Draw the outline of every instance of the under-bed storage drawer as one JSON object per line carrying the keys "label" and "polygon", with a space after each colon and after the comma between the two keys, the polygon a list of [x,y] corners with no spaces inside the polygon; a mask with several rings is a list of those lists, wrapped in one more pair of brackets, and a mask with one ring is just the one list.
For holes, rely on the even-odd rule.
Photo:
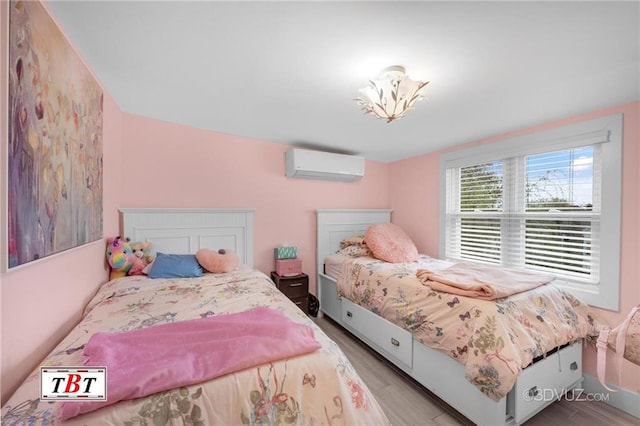
{"label": "under-bed storage drawer", "polygon": [[341,324],[342,323],[341,318],[342,314],[341,307],[341,300],[337,294],[337,283],[334,279],[323,274],[318,274],[318,285],[320,289],[319,296],[320,310],[337,322]]}
{"label": "under-bed storage drawer", "polygon": [[561,392],[571,389],[575,384],[583,379],[582,372],[582,342],[579,342],[564,348],[558,352],[560,370],[556,376],[557,381],[556,385]]}
{"label": "under-bed storage drawer", "polygon": [[390,355],[389,360],[399,362],[410,368],[412,367],[412,335],[408,332],[366,309],[344,298],[342,300],[342,322],[344,326],[353,330],[363,336],[365,341],[369,341],[379,347],[373,349],[381,349]]}
{"label": "under-bed storage drawer", "polygon": [[519,376],[508,404],[508,410],[518,424],[526,420],[550,403],[560,398],[565,392],[578,384],[582,378],[582,344],[579,342],[554,353],[534,364],[524,369]]}

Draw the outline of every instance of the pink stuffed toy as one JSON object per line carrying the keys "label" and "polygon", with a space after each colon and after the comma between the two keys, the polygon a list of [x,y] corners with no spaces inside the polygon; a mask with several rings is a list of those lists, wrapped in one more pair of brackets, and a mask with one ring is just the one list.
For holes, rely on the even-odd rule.
{"label": "pink stuffed toy", "polygon": [[106,258],[111,268],[109,279],[111,280],[126,276],[133,265],[135,257],[133,254],[128,238],[123,239],[122,237],[119,236],[115,237],[107,238]]}
{"label": "pink stuffed toy", "polygon": [[217,252],[209,249],[199,249],[196,253],[196,258],[198,262],[206,271],[214,273],[224,273],[232,271],[237,268],[239,261],[238,256],[231,250],[220,249]]}

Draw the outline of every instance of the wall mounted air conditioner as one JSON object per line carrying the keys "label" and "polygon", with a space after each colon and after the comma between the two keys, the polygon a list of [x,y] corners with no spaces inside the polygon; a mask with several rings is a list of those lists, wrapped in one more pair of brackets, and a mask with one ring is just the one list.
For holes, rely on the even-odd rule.
{"label": "wall mounted air conditioner", "polygon": [[292,149],[286,152],[286,176],[293,178],[299,178],[329,180],[334,181],[358,181],[364,176],[365,164],[365,159],[361,157],[317,151],[301,149]]}

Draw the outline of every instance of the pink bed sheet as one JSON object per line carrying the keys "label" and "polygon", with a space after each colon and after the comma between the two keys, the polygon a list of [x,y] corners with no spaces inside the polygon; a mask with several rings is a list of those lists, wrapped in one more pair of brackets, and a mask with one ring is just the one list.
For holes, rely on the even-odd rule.
{"label": "pink bed sheet", "polygon": [[314,337],[313,331],[309,326],[292,322],[283,313],[263,307],[257,307],[244,312],[158,325],[122,333],[95,333],[89,340],[82,354],[86,357],[85,366],[107,366],[108,402],[65,402],[59,416],[63,420],[124,400],[137,398],[168,390],[198,383],[251,367],[311,352],[321,347]]}

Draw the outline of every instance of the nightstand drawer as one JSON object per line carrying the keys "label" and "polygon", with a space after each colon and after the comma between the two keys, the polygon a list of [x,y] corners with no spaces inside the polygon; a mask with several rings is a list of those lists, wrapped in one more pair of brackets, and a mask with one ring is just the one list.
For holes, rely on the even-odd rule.
{"label": "nightstand drawer", "polygon": [[296,276],[286,277],[280,276],[275,271],[271,273],[271,277],[279,290],[289,298],[298,302],[305,306],[305,313],[307,309],[307,299],[309,292],[309,277],[305,273]]}
{"label": "nightstand drawer", "polygon": [[296,279],[290,278],[284,279],[280,278],[280,282],[278,285],[279,290],[289,297],[292,298],[307,296],[309,291],[308,286],[308,277],[299,277]]}
{"label": "nightstand drawer", "polygon": [[308,314],[308,296],[302,296],[304,297],[291,298],[291,301],[306,314]]}

